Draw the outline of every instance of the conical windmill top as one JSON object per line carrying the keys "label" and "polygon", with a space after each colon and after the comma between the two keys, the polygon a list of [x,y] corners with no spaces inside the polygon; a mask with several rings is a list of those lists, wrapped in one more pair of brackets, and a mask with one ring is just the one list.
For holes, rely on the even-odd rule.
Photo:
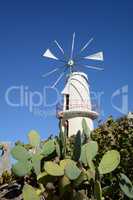
{"label": "conical windmill top", "polygon": [[63,63],[62,67],[53,69],[53,70],[43,75],[44,78],[58,71],[62,71],[61,72],[57,80],[55,80],[55,81],[51,87],[56,87],[57,85],[63,77],[63,76],[67,74],[68,78],[67,77],[67,82],[63,91],[62,90],[62,94],[64,97],[63,106],[59,108],[58,113],[58,117],[63,120],[65,126],[67,127],[69,136],[75,134],[79,130],[83,131],[82,130],[82,119],[85,118],[91,130],[93,129],[93,120],[98,117],[98,113],[97,112],[93,110],[91,102],[89,86],[88,79],[87,75],[82,71],[81,73],[79,70],[79,66],[80,66],[84,68],[98,70],[103,70],[103,68],[93,65],[86,64],[82,63],[83,60],[98,61],[103,61],[103,53],[102,51],[98,52],[94,52],[94,53],[90,55],[82,56],[82,54],[88,47],[92,42],[94,38],[92,38],[88,41],[84,45],[76,56],[74,55],[75,39],[75,33],[73,33],[72,43],[71,48],[70,55],[66,56],[65,52],[61,45],[55,40],[54,42],[55,44],[62,54],[63,58],[60,58],[53,53],[50,49],[47,49],[43,55],[46,59],[47,58],[62,62],[60,63]]}

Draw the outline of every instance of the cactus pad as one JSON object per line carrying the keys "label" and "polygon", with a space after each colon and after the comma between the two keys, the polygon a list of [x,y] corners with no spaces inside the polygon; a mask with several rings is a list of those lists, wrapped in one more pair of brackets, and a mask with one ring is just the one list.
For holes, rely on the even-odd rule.
{"label": "cactus pad", "polygon": [[60,165],[64,170],[66,166],[70,164],[72,164],[76,165],[76,164],[73,160],[69,159],[65,159],[60,161]]}
{"label": "cactus pad", "polygon": [[80,157],[81,153],[81,133],[82,132],[78,131],[75,138],[75,141],[73,155],[73,159],[76,161],[78,161]]}
{"label": "cactus pad", "polygon": [[70,180],[74,180],[78,178],[81,173],[81,170],[77,167],[75,163],[72,162],[68,164],[65,166],[65,174]]}
{"label": "cactus pad", "polygon": [[22,195],[23,195],[23,199],[26,200],[40,200],[40,198],[37,194],[35,189],[31,186],[27,184],[25,186],[24,184]]}
{"label": "cactus pad", "polygon": [[87,124],[85,119],[83,117],[82,124],[83,134],[85,135],[87,139],[90,138],[91,131],[90,130]]}
{"label": "cactus pad", "polygon": [[30,145],[33,147],[35,147],[39,145],[40,143],[40,137],[39,133],[33,130],[28,134],[28,136]]}
{"label": "cactus pad", "polygon": [[119,184],[121,189],[127,197],[131,198],[132,200],[133,198],[133,186],[131,182],[128,177],[124,174],[121,173],[120,176],[120,183]]}
{"label": "cactus pad", "polygon": [[85,165],[89,165],[89,167],[92,167],[92,163],[93,165],[92,161],[95,157],[98,151],[98,146],[97,142],[93,141],[90,141],[90,142],[82,146],[81,156],[80,158],[81,162]]}
{"label": "cactus pad", "polygon": [[52,154],[56,149],[55,141],[51,139],[52,140],[48,140],[48,141],[44,143],[42,150],[42,152],[41,152],[44,156],[45,157],[46,157]]}
{"label": "cactus pad", "polygon": [[45,170],[49,175],[54,176],[63,176],[64,175],[64,171],[62,167],[55,163],[50,161],[46,162],[45,161],[44,168]]}
{"label": "cactus pad", "polygon": [[109,173],[116,169],[117,165],[118,166],[120,162],[120,156],[119,152],[115,150],[111,150],[111,151],[106,152],[102,158],[101,163],[100,161],[99,168],[98,167],[100,174],[104,174]]}
{"label": "cactus pad", "polygon": [[27,161],[21,162],[23,161],[20,161],[18,162],[12,166],[12,170],[14,174],[20,177],[22,177],[30,173],[30,172],[32,168],[29,162]]}
{"label": "cactus pad", "polygon": [[14,159],[21,161],[27,160],[31,158],[29,157],[31,157],[29,153],[23,146],[17,145],[11,150],[11,155],[12,155]]}

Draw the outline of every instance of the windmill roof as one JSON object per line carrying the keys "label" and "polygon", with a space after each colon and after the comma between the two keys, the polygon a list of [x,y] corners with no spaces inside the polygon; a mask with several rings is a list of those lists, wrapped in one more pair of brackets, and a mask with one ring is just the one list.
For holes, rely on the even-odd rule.
{"label": "windmill roof", "polygon": [[[68,78],[68,79],[75,75],[78,75],[83,76],[88,82],[88,79],[87,74],[86,74],[82,72],[73,72],[71,76],[71,77]],[[67,81],[67,84],[66,84],[64,89],[62,90],[61,94],[65,95],[68,94],[69,94],[69,81]]]}

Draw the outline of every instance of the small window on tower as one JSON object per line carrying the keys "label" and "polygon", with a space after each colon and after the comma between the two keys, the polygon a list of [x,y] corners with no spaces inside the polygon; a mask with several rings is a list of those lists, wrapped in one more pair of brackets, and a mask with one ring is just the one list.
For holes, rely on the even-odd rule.
{"label": "small window on tower", "polygon": [[66,110],[69,110],[69,95],[66,95]]}

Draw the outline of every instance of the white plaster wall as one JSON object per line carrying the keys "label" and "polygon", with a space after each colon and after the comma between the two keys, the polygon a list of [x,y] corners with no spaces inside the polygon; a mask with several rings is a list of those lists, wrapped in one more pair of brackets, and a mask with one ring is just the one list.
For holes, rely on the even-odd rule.
{"label": "white plaster wall", "polygon": [[[68,80],[65,88],[62,93],[63,94],[69,94],[70,96],[69,110],[74,110],[74,111],[78,110],[85,111],[89,109],[91,112],[91,103],[89,86],[88,81],[87,75],[83,73],[79,72],[74,72]],[[69,124],[69,129],[68,134],[69,136],[74,135],[76,134],[79,129],[82,133],[82,117],[77,117],[68,120]],[[92,130],[93,128],[93,122],[91,119],[87,118],[85,118],[90,129]],[[64,104],[64,108],[65,110],[65,106]]]}
{"label": "white plaster wall", "polygon": [[[69,137],[73,135],[77,135],[75,134],[80,130],[82,134],[82,119],[84,118],[80,117],[76,117],[78,118],[69,119],[68,122],[69,120],[69,126],[68,135]],[[85,118],[86,121],[91,131],[92,130],[94,129],[93,125],[93,121],[91,119],[87,118]]]}

